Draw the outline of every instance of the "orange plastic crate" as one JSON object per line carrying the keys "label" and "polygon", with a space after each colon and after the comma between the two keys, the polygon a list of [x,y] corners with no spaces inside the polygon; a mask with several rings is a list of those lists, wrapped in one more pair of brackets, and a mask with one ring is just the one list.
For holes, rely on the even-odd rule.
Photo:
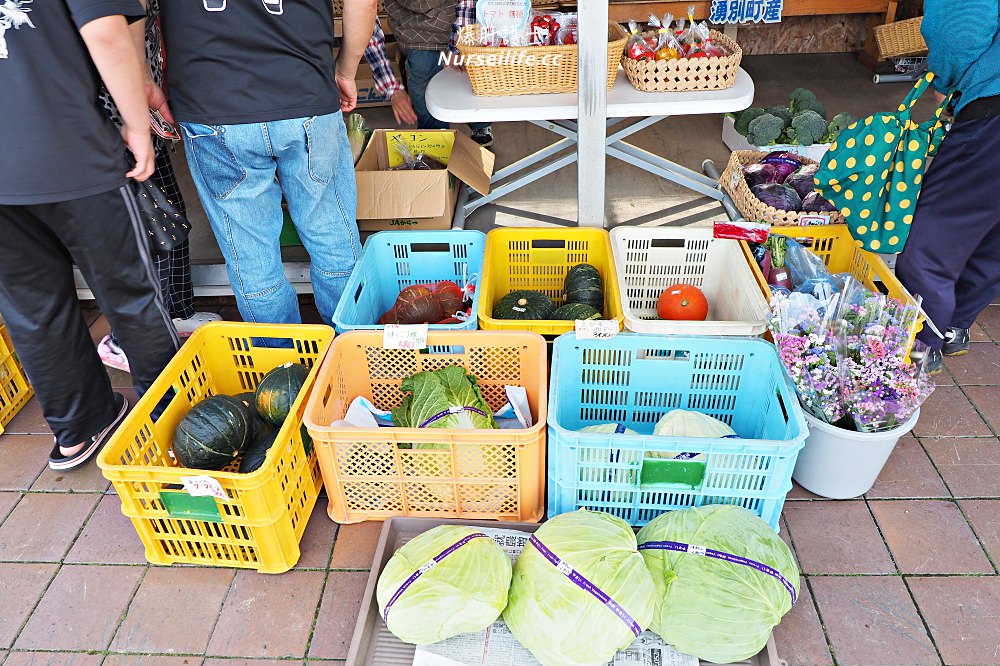
{"label": "orange plastic crate", "polygon": [[[196,330],[127,417],[98,456],[98,463],[122,500],[122,512],[131,519],[145,548],[146,559],[155,564],[183,563],[255,569],[262,573],[281,573],[291,568],[300,558],[299,542],[322,486],[316,451],[304,435],[301,422],[308,396],[317,376],[318,364],[335,333],[331,327],[316,325],[275,325],[222,322],[205,325]],[[243,475],[230,468],[223,472],[181,468],[170,452],[176,425],[193,406],[209,395],[239,393],[254,390],[268,371],[291,360],[313,368],[259,470]],[[185,490],[184,478],[207,477],[217,483],[226,497],[193,496]],[[157,403],[172,387],[176,394],[157,421],[150,416]],[[287,339],[294,346],[287,348],[255,346],[266,339]]]}
{"label": "orange plastic crate", "polygon": [[[545,450],[547,407],[546,342],[541,336],[527,332],[460,331],[429,331],[426,351],[382,349],[382,331],[355,331],[338,336],[323,363],[303,419],[316,447],[329,501],[328,515],[339,524],[384,519],[393,516],[539,521],[544,514]],[[522,430],[453,430],[445,429],[332,427],[333,423],[343,419],[351,402],[360,394],[383,410],[397,408],[405,394],[399,388],[403,379],[419,371],[439,369],[449,365],[460,365],[476,377],[486,400],[494,411],[505,403],[504,385],[525,387],[534,425]]]}
{"label": "orange plastic crate", "polygon": [[33,391],[19,363],[5,326],[0,319],[0,434],[4,433],[4,428],[30,399],[33,395]]}

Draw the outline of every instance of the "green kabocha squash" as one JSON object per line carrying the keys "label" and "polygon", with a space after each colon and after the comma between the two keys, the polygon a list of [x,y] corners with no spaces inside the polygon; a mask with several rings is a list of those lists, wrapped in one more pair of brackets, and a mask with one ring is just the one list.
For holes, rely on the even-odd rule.
{"label": "green kabocha squash", "polygon": [[279,429],[267,423],[258,434],[254,441],[247,448],[243,454],[238,471],[241,473],[247,474],[255,471],[263,465],[268,451],[273,444],[278,433]]}
{"label": "green kabocha squash", "polygon": [[510,293],[498,301],[494,308],[492,316],[496,319],[509,320],[544,320],[551,319],[556,307],[550,297],[540,292],[525,290],[518,290]]}
{"label": "green kabocha squash", "polygon": [[246,447],[250,440],[251,417],[244,403],[231,396],[219,395],[208,397],[193,407],[177,426],[173,441],[173,449],[179,463],[186,468],[212,470],[219,470],[231,463]]}
{"label": "green kabocha squash", "polygon": [[601,319],[601,313],[593,307],[589,305],[581,303],[568,303],[557,309],[552,318],[558,320],[580,320]]}
{"label": "green kabocha squash", "polygon": [[280,427],[291,410],[292,405],[302,388],[309,373],[309,369],[301,364],[293,363],[287,363],[268,372],[262,380],[256,391],[256,404],[257,410],[264,419],[275,426]]}
{"label": "green kabocha squash", "polygon": [[565,276],[564,285],[565,299],[566,303],[579,303],[589,305],[602,313],[604,302],[604,284],[600,273],[594,266],[584,263],[572,267]]}
{"label": "green kabocha squash", "polygon": [[251,432],[248,440],[252,442],[256,439],[259,433],[266,427],[270,427],[270,424],[264,420],[257,410],[256,403],[256,396],[255,392],[245,392],[233,396],[241,401],[246,407],[251,417]]}

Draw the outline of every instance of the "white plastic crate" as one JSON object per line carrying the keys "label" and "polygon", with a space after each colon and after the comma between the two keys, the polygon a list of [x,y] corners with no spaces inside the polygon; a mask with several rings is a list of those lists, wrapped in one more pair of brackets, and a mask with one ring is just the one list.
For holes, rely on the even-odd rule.
{"label": "white plastic crate", "polygon": [[[658,228],[618,227],[611,231],[612,246],[626,329],[637,333],[698,335],[755,336],[765,332],[769,308],[740,245],[742,241],[715,239],[711,228]],[[690,284],[702,290],[708,301],[709,311],[706,321],[667,321],[659,319],[656,312],[658,298],[667,287],[683,283]]]}

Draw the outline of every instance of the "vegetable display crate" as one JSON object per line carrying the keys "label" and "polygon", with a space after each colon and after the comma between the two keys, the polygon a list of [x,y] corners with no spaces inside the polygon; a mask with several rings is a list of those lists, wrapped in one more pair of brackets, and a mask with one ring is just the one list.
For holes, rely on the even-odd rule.
{"label": "vegetable display crate", "polygon": [[[849,273],[873,292],[886,294],[907,304],[916,305],[916,301],[886,264],[880,255],[866,251],[857,246],[846,225],[794,227],[772,227],[772,233],[786,236],[806,245],[812,253],[820,257],[832,274]],[[766,297],[770,297],[770,289],[748,246],[744,245],[745,258],[753,272],[759,288]],[[925,316],[920,312],[910,339],[910,349],[918,332],[922,329]]]}
{"label": "vegetable display crate", "polygon": [[2,320],[0,320],[0,434],[4,433],[4,428],[30,399],[33,395],[33,391],[16,356],[13,346]]}
{"label": "vegetable display crate", "polygon": [[[413,663],[415,646],[401,642],[388,630],[380,615],[376,595],[377,579],[395,551],[417,536],[441,525],[462,525],[479,528],[497,527],[495,523],[471,520],[440,520],[424,518],[396,518],[387,519],[382,527],[347,657],[346,666],[396,666]],[[747,660],[726,666],[787,666],[786,662],[780,659],[772,635],[763,651]],[[533,533],[538,530],[540,524],[507,523],[498,527]],[[709,666],[709,662],[702,661],[700,666]]]}
{"label": "vegetable display crate", "polygon": [[430,329],[457,330],[475,330],[477,326],[477,311],[485,248],[485,235],[477,231],[388,231],[374,234],[368,238],[335,311],[333,321],[338,332],[360,329],[384,329],[383,325],[377,324],[378,319],[392,307],[401,290],[413,285],[450,279],[461,287],[467,279],[478,276],[471,315],[467,322],[452,324],[431,324]]}
{"label": "vegetable display crate", "polygon": [[[544,514],[545,423],[547,415],[546,346],[544,339],[528,332],[431,331],[423,351],[384,349],[381,331],[354,331],[338,336],[325,359],[305,414],[305,424],[316,445],[329,502],[329,517],[340,524],[382,519],[394,516],[452,517],[535,522]],[[356,396],[364,396],[380,409],[389,410],[399,406],[405,394],[399,389],[403,379],[420,371],[440,369],[451,365],[463,367],[476,378],[484,397],[493,411],[506,403],[505,386],[524,386],[533,420],[532,428],[516,430],[476,430],[421,428],[338,427],[332,424],[343,419]]]}
{"label": "vegetable display crate", "polygon": [[[796,459],[808,433],[798,400],[772,345],[757,338],[656,336],[621,334],[609,340],[578,340],[571,334],[556,339],[550,389],[548,481],[548,513],[549,517],[582,508],[605,511],[640,527],[665,511],[712,504],[734,504],[754,512],[776,530]],[[585,426],[617,423],[640,433],[650,433],[661,416],[677,408],[705,413],[730,425],[741,438],[700,438],[578,432]]]}
{"label": "vegetable display crate", "polygon": [[[299,542],[322,486],[316,453],[301,427],[306,400],[317,374],[318,364],[333,338],[333,329],[320,325],[275,325],[220,322],[207,324],[195,331],[118,428],[98,456],[98,463],[122,500],[122,512],[131,519],[145,547],[146,559],[155,564],[183,563],[255,569],[262,573],[281,573],[291,568],[300,558]],[[234,394],[254,390],[268,371],[287,362],[297,362],[313,368],[260,469],[247,475],[234,472],[235,464],[220,472],[181,468],[170,451],[174,432],[182,417],[205,397],[218,394]],[[175,394],[161,416],[155,421],[150,417],[159,399],[173,389]],[[264,347],[283,341],[291,347]]]}
{"label": "vegetable display crate", "polygon": [[[743,174],[743,168],[760,162],[770,153],[762,151],[737,150],[732,152],[729,163],[720,178],[720,184],[731,197],[737,209],[745,219],[752,222],[763,221],[778,226],[796,226],[801,224],[800,219],[805,216],[821,216],[827,219],[828,225],[845,224],[844,216],[838,211],[815,213],[780,210],[761,201],[752,191]],[[816,160],[800,155],[803,166],[817,163]]]}
{"label": "vegetable display crate", "polygon": [[[765,332],[769,308],[746,261],[743,241],[714,239],[712,229],[617,227],[610,233],[626,329],[638,333],[669,334],[754,336]],[[657,301],[667,287],[682,283],[690,284],[702,290],[710,306],[706,321],[676,321],[660,320],[657,315]]]}
{"label": "vegetable display crate", "polygon": [[530,331],[545,335],[558,335],[574,330],[574,320],[504,320],[492,318],[492,313],[497,302],[509,293],[516,290],[532,290],[541,292],[553,299],[557,308],[564,303],[564,280],[569,269],[578,264],[589,263],[599,271],[604,283],[604,318],[617,321],[621,330],[623,319],[621,298],[609,234],[603,229],[502,228],[489,231],[486,239],[485,260],[479,306],[479,327],[486,330]]}

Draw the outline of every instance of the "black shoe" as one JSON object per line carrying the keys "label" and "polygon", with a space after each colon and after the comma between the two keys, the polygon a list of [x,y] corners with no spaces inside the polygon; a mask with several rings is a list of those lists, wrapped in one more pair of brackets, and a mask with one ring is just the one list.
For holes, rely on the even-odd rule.
{"label": "black shoe", "polygon": [[474,141],[482,147],[487,148],[493,145],[493,135],[491,126],[476,129],[471,136],[472,140]]}
{"label": "black shoe", "polygon": [[119,410],[113,421],[100,432],[89,439],[79,451],[71,456],[65,456],[61,453],[59,443],[55,442],[49,458],[49,467],[54,470],[63,471],[74,469],[87,462],[103,444],[128,412],[129,403],[125,396],[115,392],[116,400],[120,402]]}
{"label": "black shoe", "polygon": [[943,356],[941,350],[929,350],[925,360],[925,370],[927,374],[931,376],[939,374],[943,371],[944,366]]}
{"label": "black shoe", "polygon": [[948,356],[958,356],[966,354],[970,351],[970,345],[971,333],[970,329],[950,327],[945,333],[945,339],[942,351],[943,355]]}

